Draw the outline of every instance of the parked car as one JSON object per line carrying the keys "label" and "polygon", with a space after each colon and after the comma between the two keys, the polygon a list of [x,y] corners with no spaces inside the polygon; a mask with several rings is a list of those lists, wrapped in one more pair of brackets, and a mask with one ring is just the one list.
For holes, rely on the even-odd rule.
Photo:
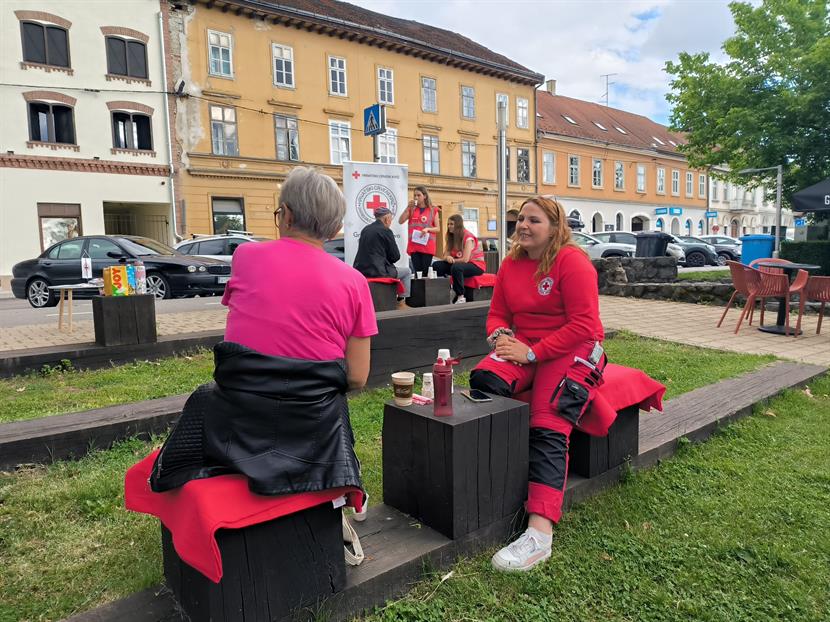
{"label": "parked car", "polygon": [[588,252],[589,256],[593,259],[615,257],[630,257],[634,255],[635,247],[629,244],[603,242],[593,236],[580,232],[573,231],[572,236],[576,242]]}
{"label": "parked car", "polygon": [[246,231],[236,231],[232,230],[224,234],[212,235],[193,235],[191,239],[180,242],[175,245],[175,249],[184,254],[202,257],[208,257],[230,262],[234,252],[242,243],[267,241],[271,238],[254,235]]}
{"label": "parked car", "polygon": [[711,235],[705,235],[703,236],[698,236],[700,240],[714,246],[718,256],[718,261],[719,265],[726,265],[726,261],[731,260],[736,261],[740,261],[742,252],[742,241],[727,236]]}
{"label": "parked car", "polygon": [[324,250],[331,255],[345,262],[345,249],[344,238],[340,236],[324,242]]}
{"label": "parked car", "polygon": [[[599,232],[592,235],[603,242],[616,242],[634,245],[636,248],[636,234],[630,232],[616,231],[611,232]],[[678,264],[684,263],[686,259],[684,249],[680,246],[673,243],[668,243],[666,255],[676,258]]]}
{"label": "parked car", "polygon": [[[18,263],[13,268],[11,285],[14,297],[27,299],[32,306],[37,308],[57,305],[58,296],[48,286],[82,283],[81,258],[87,254],[91,260],[93,278],[102,277],[104,267],[139,259],[145,264],[148,291],[158,299],[187,296],[221,293],[230,275],[230,264],[221,260],[183,255],[174,249],[152,239],[135,236],[78,236],[55,244],[36,258]],[[79,291],[76,295],[80,298],[85,293]],[[86,292],[87,297],[95,292]]]}
{"label": "parked car", "polygon": [[[671,238],[671,242],[677,244],[683,248],[686,256],[685,265],[689,267],[701,267],[707,265],[711,265],[715,266],[719,265],[717,252],[713,246],[702,241],[686,241],[675,235],[669,234]],[[689,239],[694,240],[694,238]]]}

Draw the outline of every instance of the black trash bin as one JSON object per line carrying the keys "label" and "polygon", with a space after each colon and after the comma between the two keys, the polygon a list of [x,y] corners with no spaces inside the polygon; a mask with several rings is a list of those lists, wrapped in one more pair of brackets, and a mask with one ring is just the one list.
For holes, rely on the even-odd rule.
{"label": "black trash bin", "polygon": [[635,257],[662,257],[666,255],[668,244],[671,238],[669,235],[661,232],[641,232],[636,235],[636,246]]}

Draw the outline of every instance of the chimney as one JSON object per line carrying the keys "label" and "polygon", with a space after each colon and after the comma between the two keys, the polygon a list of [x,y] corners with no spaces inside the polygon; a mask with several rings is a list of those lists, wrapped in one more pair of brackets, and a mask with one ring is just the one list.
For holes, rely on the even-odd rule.
{"label": "chimney", "polygon": [[556,95],[556,80],[554,79],[550,79],[546,81],[546,88],[547,92],[553,95]]}

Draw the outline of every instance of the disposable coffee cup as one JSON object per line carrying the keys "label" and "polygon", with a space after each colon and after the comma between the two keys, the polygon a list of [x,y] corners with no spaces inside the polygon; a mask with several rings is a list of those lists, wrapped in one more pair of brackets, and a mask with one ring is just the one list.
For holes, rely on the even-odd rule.
{"label": "disposable coffee cup", "polygon": [[394,396],[394,401],[397,406],[408,406],[412,404],[412,399],[414,386],[415,376],[414,372],[397,372],[392,374],[392,381]]}
{"label": "disposable coffee cup", "polygon": [[417,271],[415,274],[415,278],[417,279],[421,279],[423,275],[422,271]]}

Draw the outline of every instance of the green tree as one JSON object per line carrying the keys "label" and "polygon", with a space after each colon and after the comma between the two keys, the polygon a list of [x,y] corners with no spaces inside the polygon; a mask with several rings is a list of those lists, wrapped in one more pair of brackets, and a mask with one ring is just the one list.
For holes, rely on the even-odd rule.
{"label": "green tree", "polygon": [[730,60],[722,64],[711,61],[708,54],[681,53],[677,62],[667,62],[666,71],[673,77],[667,98],[673,107],[671,122],[673,129],[687,133],[688,143],[683,149],[693,166],[726,165],[732,170],[732,181],[747,184],[747,178],[735,174],[742,169],[784,165],[784,196],[786,200],[794,192],[830,176],[830,7],[826,0],[764,0],[756,7],[744,2],[732,2],[730,7],[736,26],[736,34],[722,45]]}

